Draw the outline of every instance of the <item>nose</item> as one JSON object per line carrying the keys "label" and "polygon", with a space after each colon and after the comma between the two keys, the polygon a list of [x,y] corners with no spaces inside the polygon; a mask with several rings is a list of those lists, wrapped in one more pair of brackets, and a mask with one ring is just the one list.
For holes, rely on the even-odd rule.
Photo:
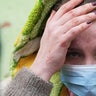
{"label": "nose", "polygon": [[96,58],[89,56],[90,57],[86,57],[85,61],[84,59],[84,64],[87,65],[91,65],[96,64]]}

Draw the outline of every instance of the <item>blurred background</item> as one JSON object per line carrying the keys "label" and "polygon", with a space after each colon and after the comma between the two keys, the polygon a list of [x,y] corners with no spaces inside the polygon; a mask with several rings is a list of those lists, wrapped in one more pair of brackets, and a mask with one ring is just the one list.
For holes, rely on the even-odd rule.
{"label": "blurred background", "polygon": [[10,71],[9,69],[11,56],[12,54],[14,43],[17,37],[25,23],[29,14],[33,7],[36,0],[8,0],[10,1],[6,0],[0,0],[0,81],[3,80],[9,76],[10,76]]}

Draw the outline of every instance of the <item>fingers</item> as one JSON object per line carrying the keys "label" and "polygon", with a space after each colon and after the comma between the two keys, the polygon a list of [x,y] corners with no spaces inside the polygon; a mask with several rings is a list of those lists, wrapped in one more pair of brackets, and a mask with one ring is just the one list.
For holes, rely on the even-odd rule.
{"label": "fingers", "polygon": [[48,22],[52,19],[56,12],[55,10],[52,10],[51,14],[48,20]]}
{"label": "fingers", "polygon": [[[47,24],[51,25],[47,28],[50,30],[45,32],[52,32],[53,35],[54,33],[56,38],[57,37],[59,36],[60,38],[63,37],[62,39],[65,39],[61,41],[65,41],[63,42],[67,41],[71,42],[72,39],[73,41],[74,37],[75,39],[77,35],[89,27],[91,25],[88,23],[84,23],[90,20],[91,21],[96,19],[96,12],[94,12],[88,13],[91,11],[95,9],[96,7],[96,2],[92,3],[88,3],[79,7],[75,8],[76,9],[71,9],[72,7],[71,8],[69,7],[66,9],[66,6],[69,4],[69,5],[73,3],[74,2],[73,6],[74,5],[75,7],[77,3],[75,3],[77,0],[76,1],[74,0],[70,0],[70,1],[63,5],[59,10],[60,11],[54,12],[52,13],[49,19],[50,22],[50,20],[53,21]],[[67,11],[65,10],[69,11],[67,10],[71,10],[72,11],[66,12]],[[79,0],[78,1],[80,4],[81,0],[80,1]],[[59,18],[57,21],[56,18]],[[65,6],[65,9],[62,8],[64,8]],[[51,23],[54,22],[53,24]],[[64,13],[65,11],[65,15]],[[61,15],[61,19],[60,17]],[[59,13],[60,12],[62,13]]]}
{"label": "fingers", "polygon": [[70,1],[61,6],[60,8],[55,15],[54,19],[57,20],[63,15],[67,12],[71,10],[83,1],[84,0],[70,0]]}
{"label": "fingers", "polygon": [[76,8],[70,11],[65,14],[58,20],[58,24],[60,24],[60,25],[65,23],[69,20],[75,17],[86,14],[95,9],[96,7],[95,2],[93,3],[88,3],[79,7]]}
{"label": "fingers", "polygon": [[63,29],[61,33],[65,33],[72,28],[81,24],[82,23],[89,21],[91,21],[96,20],[96,13],[94,12],[92,12],[86,15],[83,15],[72,19],[72,20],[69,21],[60,28],[64,29],[64,31]]}
{"label": "fingers", "polygon": [[92,22],[88,21],[90,22],[85,22],[75,27],[74,27],[65,34],[61,36],[61,39],[63,43],[67,42],[71,42],[72,40],[76,38],[77,34],[78,35],[91,26]]}

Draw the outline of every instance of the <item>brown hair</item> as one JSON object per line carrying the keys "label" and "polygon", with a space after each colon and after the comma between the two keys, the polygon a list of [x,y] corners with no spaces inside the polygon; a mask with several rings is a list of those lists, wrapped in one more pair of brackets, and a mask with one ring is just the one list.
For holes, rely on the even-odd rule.
{"label": "brown hair", "polygon": [[[58,0],[57,4],[55,5],[53,9],[57,11],[60,7],[62,5],[68,1],[70,0]],[[79,5],[78,6],[82,5],[87,3],[96,1],[96,0],[83,0],[83,2]]]}

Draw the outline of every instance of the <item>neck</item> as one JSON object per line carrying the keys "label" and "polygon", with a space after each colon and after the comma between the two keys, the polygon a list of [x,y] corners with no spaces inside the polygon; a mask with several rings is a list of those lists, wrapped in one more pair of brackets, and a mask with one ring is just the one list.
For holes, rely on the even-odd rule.
{"label": "neck", "polygon": [[69,90],[70,96],[76,96],[70,91]]}

